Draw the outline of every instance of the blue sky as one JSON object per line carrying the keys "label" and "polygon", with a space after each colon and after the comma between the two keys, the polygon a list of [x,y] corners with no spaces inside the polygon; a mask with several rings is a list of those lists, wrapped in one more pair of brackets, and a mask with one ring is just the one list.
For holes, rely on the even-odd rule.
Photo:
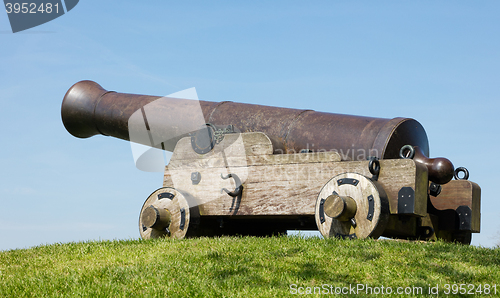
{"label": "blue sky", "polygon": [[125,141],[99,136],[83,140],[72,137],[63,127],[59,109],[64,95],[71,85],[83,79],[95,80],[106,89],[139,94],[164,95],[195,86],[200,99],[212,101],[230,101],[386,118],[411,117],[422,123],[429,137],[431,156],[446,156],[457,166],[466,166],[471,173],[470,179],[482,187],[482,233],[473,235],[473,244],[491,247],[500,241],[500,221],[497,214],[500,206],[495,190],[500,180],[499,133],[498,117],[500,88],[500,1],[278,1],[270,3],[262,1],[120,1],[119,5],[110,1],[81,1],[72,11],[46,24],[15,34],[11,33],[6,13],[0,13],[0,149],[0,250],[28,247],[47,243],[104,239],[127,239],[139,237],[137,225],[139,211],[147,196],[162,184],[162,173],[146,173],[135,168],[129,144]]}

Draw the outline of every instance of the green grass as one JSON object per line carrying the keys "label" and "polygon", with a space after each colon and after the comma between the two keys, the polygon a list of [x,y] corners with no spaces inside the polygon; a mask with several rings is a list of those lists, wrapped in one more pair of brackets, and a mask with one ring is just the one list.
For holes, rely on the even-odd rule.
{"label": "green grass", "polygon": [[[141,240],[90,242],[47,245],[28,249],[0,252],[0,297],[232,297],[275,297],[292,296],[290,285],[294,284],[304,289],[327,285],[335,287],[363,284],[373,287],[391,287],[394,293],[398,287],[422,287],[425,294],[429,288],[438,285],[442,297],[445,284],[499,284],[496,296],[500,296],[500,249],[491,249],[438,242],[430,243],[363,240],[342,240],[294,237],[257,238],[252,237],[224,237],[220,238],[199,238],[179,240],[162,239],[145,241]],[[362,290],[358,295],[326,295],[337,296],[367,297]],[[400,297],[435,297],[437,295],[404,295]]]}

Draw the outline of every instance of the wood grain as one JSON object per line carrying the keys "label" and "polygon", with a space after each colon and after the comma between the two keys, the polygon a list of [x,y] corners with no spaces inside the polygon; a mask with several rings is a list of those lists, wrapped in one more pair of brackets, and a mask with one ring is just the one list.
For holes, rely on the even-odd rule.
{"label": "wood grain", "polygon": [[481,219],[480,207],[481,189],[478,184],[467,180],[451,180],[449,183],[442,185],[442,192],[436,197],[430,195],[430,201],[436,210],[446,210],[448,209],[455,210],[460,206],[467,206],[472,210],[471,225],[471,230],[474,232],[480,232],[480,217]]}
{"label": "wood grain", "polygon": [[[335,152],[308,153],[273,155],[269,138],[261,133],[245,133],[226,136],[221,144],[217,145],[212,152],[202,155],[195,153],[191,147],[190,138],[185,138],[179,141],[169,164],[165,171],[164,186],[178,189],[188,193],[194,197],[202,215],[268,215],[313,216],[316,199],[321,189],[332,177],[347,172],[356,173],[371,178],[372,174],[368,171],[368,161],[341,161],[340,155]],[[427,169],[417,164],[411,159],[380,160],[381,168],[378,181],[388,195],[391,214],[397,213],[398,192],[403,187],[411,187],[415,190],[417,199],[415,215],[425,215],[427,210]],[[222,179],[221,175],[225,176],[230,173],[236,174],[242,181],[244,189],[241,198],[229,197],[222,189],[234,190],[236,186],[233,179]],[[192,184],[191,177],[192,172],[198,172],[202,175],[199,184]]]}
{"label": "wood grain", "polygon": [[[185,237],[190,227],[191,216],[190,215],[190,210],[188,202],[182,193],[175,189],[167,187],[168,188],[161,188],[152,193],[148,198],[141,209],[141,215],[139,221],[139,228],[142,239],[158,238],[163,237],[181,239]],[[167,233],[166,229],[144,228],[143,229],[142,216],[143,211],[149,206],[153,206],[158,209],[167,209],[171,217],[171,222],[168,227],[169,233]],[[166,198],[158,199],[158,195],[162,193],[170,193],[173,195],[173,199]],[[180,229],[181,217],[181,209],[183,209],[185,213],[184,220],[184,227]]]}
{"label": "wood grain", "polygon": [[[354,173],[343,173],[332,178],[321,190],[315,204],[315,219],[319,230],[323,236],[328,238],[335,237],[343,237],[354,236],[361,239],[369,237],[378,238],[384,230],[387,223],[389,212],[387,198],[377,188],[376,184],[364,176]],[[340,221],[325,215],[323,224],[319,217],[320,200],[326,198],[334,192],[339,195],[352,198],[356,203],[357,209],[354,217],[356,224],[355,226],[349,221]],[[339,185],[338,181],[345,178],[353,178],[360,182],[356,185]],[[369,196],[373,201],[374,211],[369,220],[367,216],[369,211]]]}

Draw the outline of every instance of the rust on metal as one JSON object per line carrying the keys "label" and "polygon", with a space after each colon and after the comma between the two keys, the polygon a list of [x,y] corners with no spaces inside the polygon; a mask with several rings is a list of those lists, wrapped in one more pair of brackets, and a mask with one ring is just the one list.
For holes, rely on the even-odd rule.
{"label": "rust on metal", "polygon": [[[344,160],[365,160],[371,156],[384,159],[399,158],[400,148],[407,144],[418,147],[423,156],[429,156],[429,147],[426,132],[420,123],[411,118],[398,118],[388,119],[357,116],[284,108],[229,102],[217,102],[199,101],[204,122],[219,126],[232,125],[240,132],[263,132],[271,139],[275,153],[299,153],[305,149],[310,152],[329,151],[337,151]],[[169,125],[162,125],[161,144],[151,144],[148,139],[141,143],[172,151],[179,140],[188,135],[185,131],[192,131],[192,123],[198,121],[193,114],[191,101],[186,99],[119,93],[106,90],[93,81],[81,81],[72,86],[65,95],[61,110],[63,122],[67,130],[76,137],[85,138],[99,134],[130,140],[128,121],[134,113],[161,98],[163,104],[148,112],[146,123],[147,128],[158,119]],[[437,183],[444,183],[453,173],[453,165],[445,159],[430,161],[419,157],[417,161],[426,165],[429,171],[436,174],[430,174],[431,180]],[[183,122],[177,121],[179,115],[183,116]]]}

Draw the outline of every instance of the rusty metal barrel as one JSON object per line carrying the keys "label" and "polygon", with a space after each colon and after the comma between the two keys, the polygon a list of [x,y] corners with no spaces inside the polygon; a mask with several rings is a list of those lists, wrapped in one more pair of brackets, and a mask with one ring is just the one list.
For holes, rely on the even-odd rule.
{"label": "rusty metal barrel", "polygon": [[[364,117],[296,109],[272,107],[224,101],[220,102],[198,101],[206,123],[217,125],[232,125],[241,132],[252,132],[257,131],[266,133],[272,141],[276,153],[299,152],[305,149],[313,151],[326,150],[336,150],[348,159],[356,158],[361,151],[382,158],[398,158],[401,147],[405,145],[418,146],[426,156],[430,152],[426,132],[420,123],[411,118],[395,118],[391,119]],[[65,95],[62,106],[62,120],[67,130],[76,137],[85,138],[100,134],[129,140],[129,118],[136,112],[159,99],[163,100],[162,108],[152,111],[167,124],[172,117],[172,127],[165,127],[165,150],[173,151],[175,144],[185,134],[178,134],[175,130],[189,131],[194,119],[190,119],[191,105],[185,105],[190,100],[164,97],[118,93],[106,90],[93,81],[81,81],[72,86]],[[185,123],[174,122],[173,116],[177,116],[183,113]]]}

